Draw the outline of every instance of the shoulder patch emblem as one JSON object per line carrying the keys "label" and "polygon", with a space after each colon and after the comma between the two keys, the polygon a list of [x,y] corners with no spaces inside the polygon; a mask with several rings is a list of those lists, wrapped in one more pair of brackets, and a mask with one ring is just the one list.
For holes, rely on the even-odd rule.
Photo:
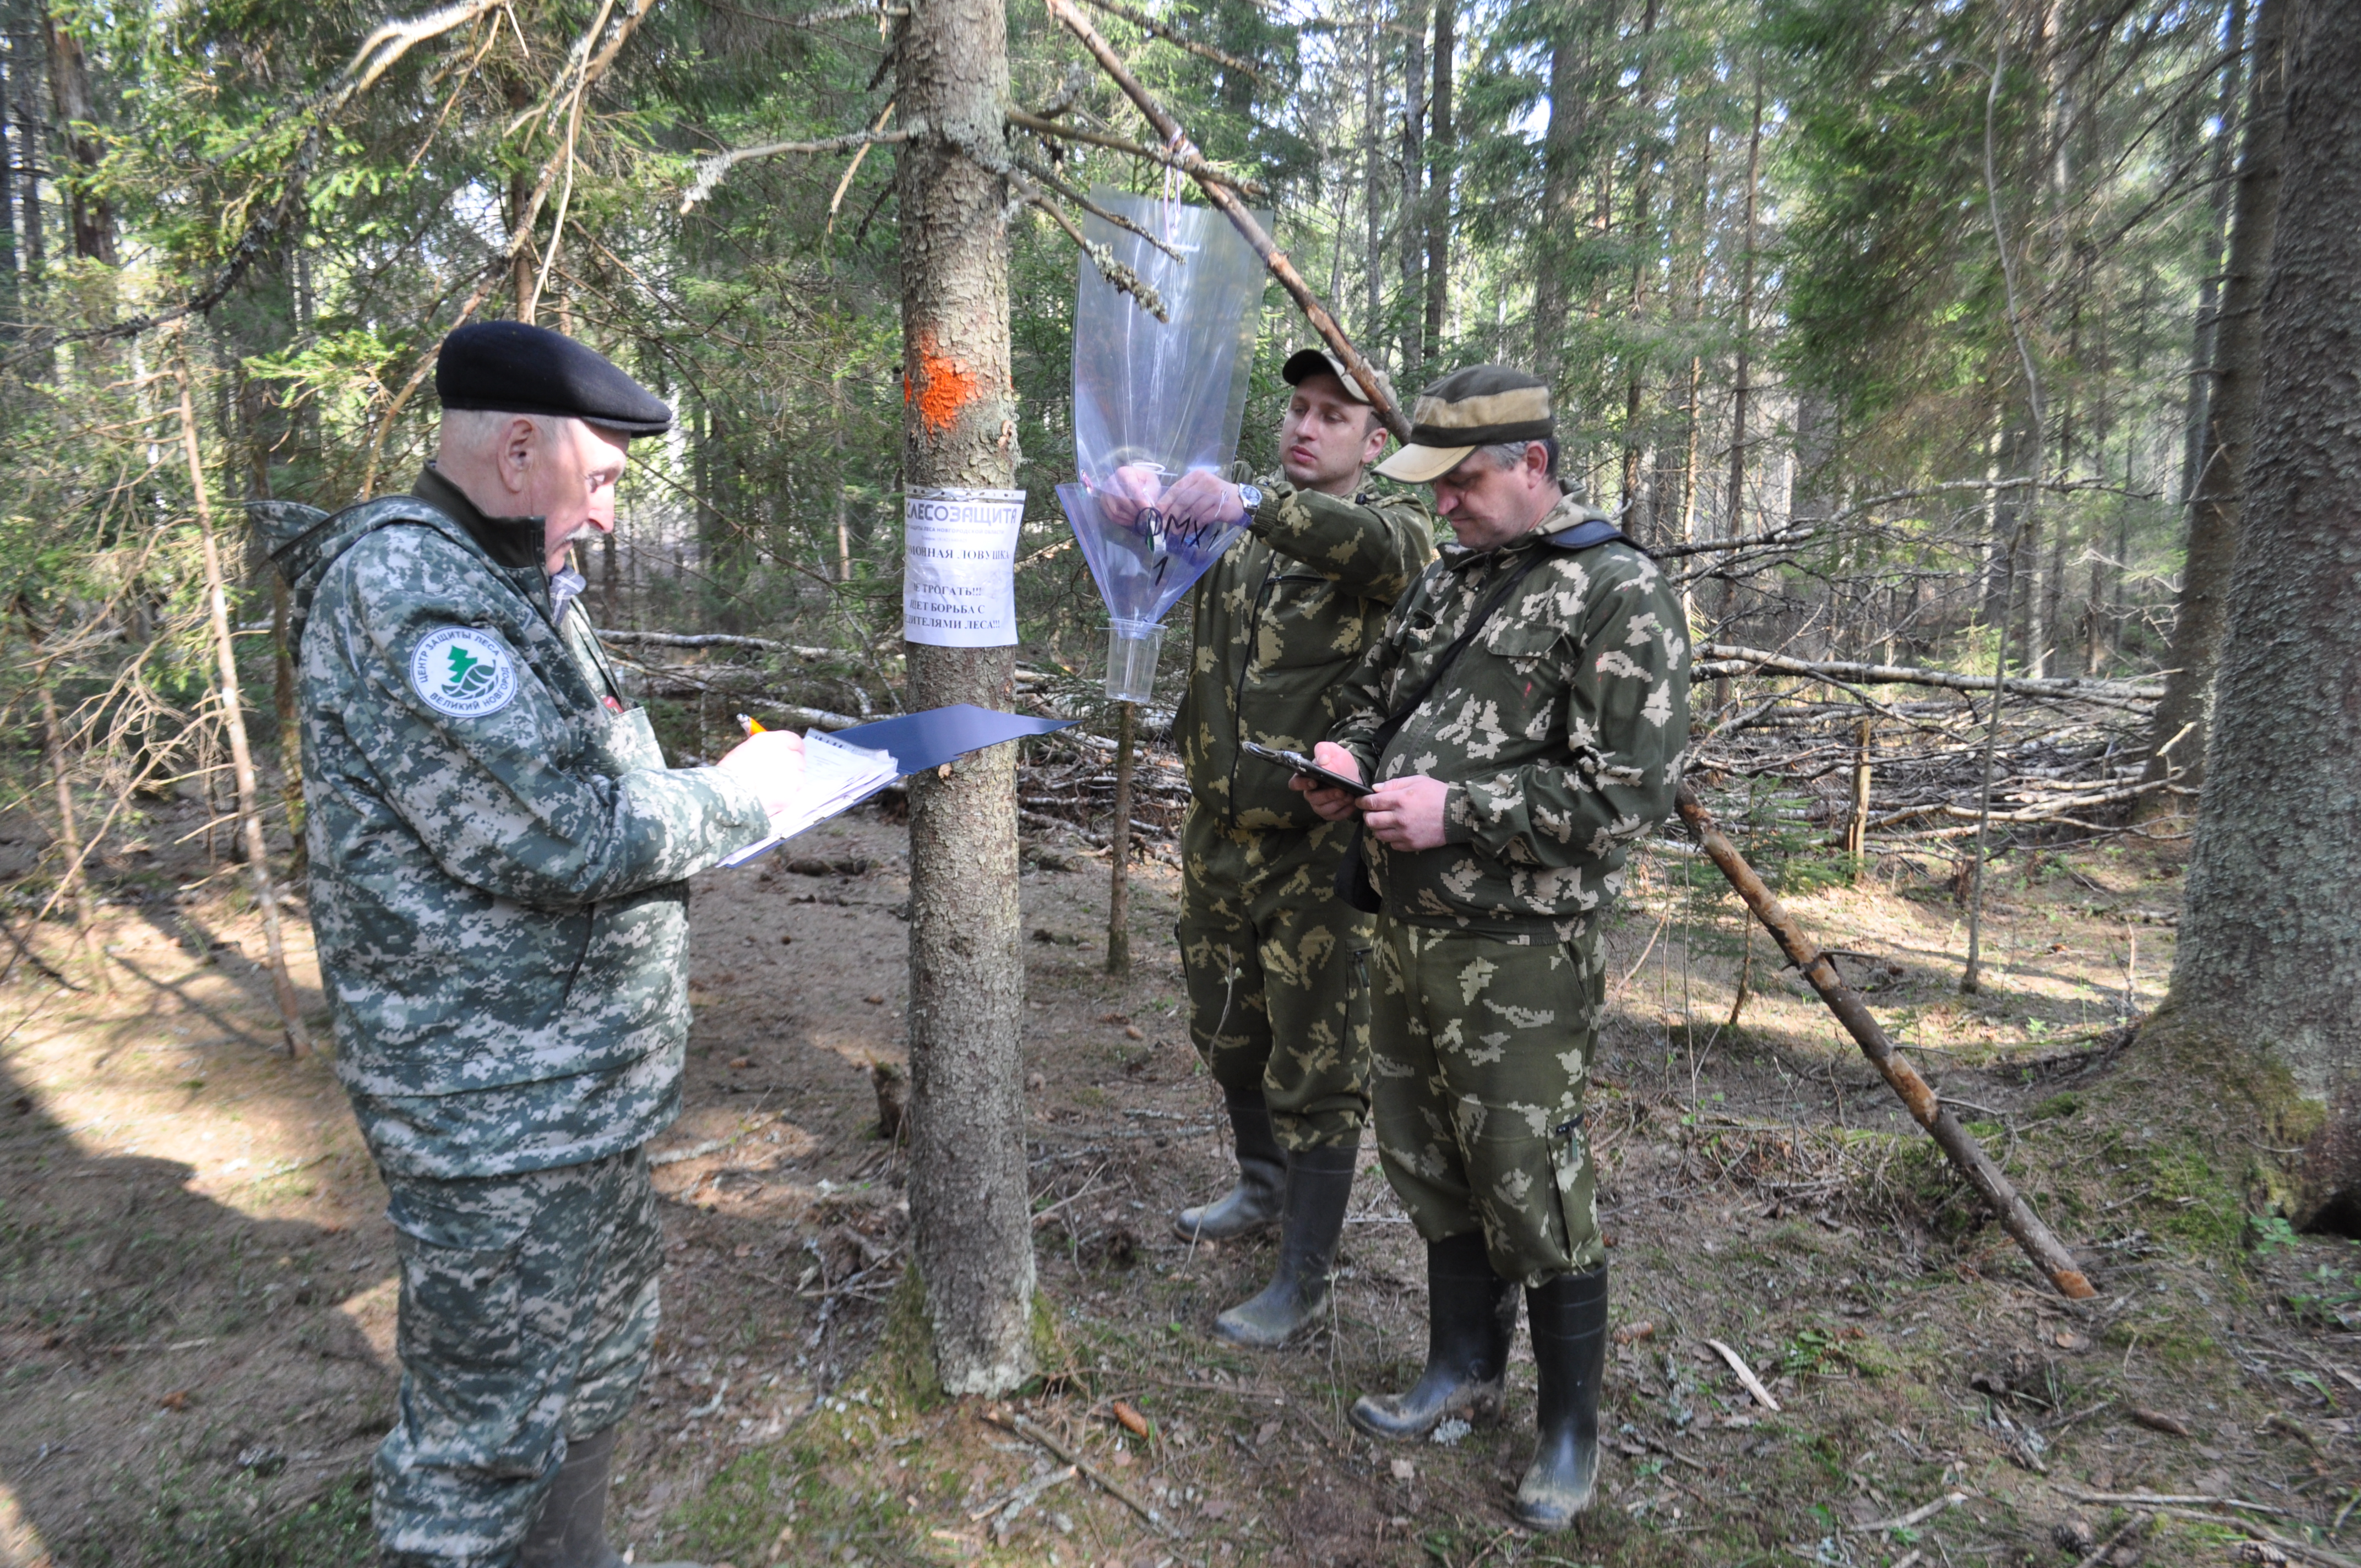
{"label": "shoulder patch emblem", "polygon": [[438,712],[457,718],[480,718],[498,712],[512,700],[519,686],[513,654],[500,638],[477,628],[445,625],[428,633],[418,642],[411,662],[411,680],[420,698]]}

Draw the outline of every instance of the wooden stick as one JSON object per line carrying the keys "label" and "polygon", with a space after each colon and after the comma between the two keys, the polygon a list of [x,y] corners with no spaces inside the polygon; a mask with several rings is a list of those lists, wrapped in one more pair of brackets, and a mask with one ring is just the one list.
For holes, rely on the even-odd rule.
{"label": "wooden stick", "polygon": [[232,754],[238,807],[255,899],[261,914],[273,989],[291,1056],[302,1058],[309,1048],[308,1034],[286,962],[276,895],[258,800],[257,781],[244,720],[233,634],[228,615],[224,576],[212,519],[194,423],[190,375],[184,350],[178,365],[179,415],[184,456],[192,483],[220,683],[220,696]]}
{"label": "wooden stick", "polygon": [[1708,1339],[1706,1343],[1723,1358],[1749,1393],[1763,1408],[1774,1413],[1782,1411],[1780,1406],[1745,1360],[1730,1345],[1719,1340]]}
{"label": "wooden stick", "polygon": [[1178,121],[1132,74],[1116,53],[1070,0],[1046,0],[1051,15],[1072,32],[1169,145],[1194,159],[1188,170],[1212,203],[1226,215],[1360,386],[1368,401],[1399,441],[1409,442],[1411,427],[1408,418],[1386,393],[1378,372],[1364,358],[1271,236],[1227,185],[1208,176],[1193,165],[1202,163]]}
{"label": "wooden stick", "polygon": [[1137,703],[1120,703],[1121,718],[1113,821],[1109,832],[1111,872],[1110,907],[1104,970],[1110,975],[1127,975],[1131,966],[1128,924],[1127,886]]}
{"label": "wooden stick", "polygon": [[1160,1514],[1022,1414],[983,1412],[982,1419],[1034,1442],[1066,1463],[1074,1466],[1081,1474],[1127,1508],[1160,1534],[1168,1530]]}
{"label": "wooden stick", "polygon": [[2086,1300],[2097,1293],[2070,1254],[1914,1068],[1896,1053],[1891,1041],[1861,1000],[1726,837],[1694,793],[1684,784],[1677,794],[1677,810],[1700,844],[1917,1121],[1984,1200],[2007,1232],[2065,1298]]}

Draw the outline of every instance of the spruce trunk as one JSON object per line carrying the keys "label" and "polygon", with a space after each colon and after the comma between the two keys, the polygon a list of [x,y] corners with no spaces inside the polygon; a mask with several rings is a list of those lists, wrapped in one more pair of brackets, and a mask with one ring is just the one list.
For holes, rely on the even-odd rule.
{"label": "spruce trunk", "polygon": [[[1023,1128],[1016,746],[999,745],[912,781],[909,1006],[912,1240],[939,1376],[949,1393],[995,1395],[1012,1390],[1033,1372],[1030,1323],[1034,1273]],[[939,0],[914,9],[898,42],[898,100],[904,119],[933,133],[899,148],[895,179],[900,213],[906,400],[903,468],[909,487],[1009,488],[1016,464],[1004,180],[955,148],[997,153],[1008,86],[1005,11],[996,0]],[[1015,649],[911,645],[907,645],[910,703],[918,709],[961,702],[1005,709],[1013,685]]]}
{"label": "spruce trunk", "polygon": [[[2225,628],[2226,594],[2237,550],[2248,449],[2256,416],[2264,295],[2273,252],[2282,162],[2286,0],[2266,0],[2257,14],[2255,68],[2233,212],[2227,274],[2220,315],[2211,332],[2213,379],[2206,408],[2205,461],[2198,472],[2189,509],[2182,580],[2162,698],[2154,713],[2144,783],[2163,779],[2177,766],[2191,784],[2202,782],[2213,684]],[[2133,813],[2136,821],[2172,814],[2174,798],[2159,789],[2142,799]]]}
{"label": "spruce trunk", "polygon": [[[2284,152],[2286,188],[2305,193],[2279,214],[2260,330],[2260,383],[2238,550],[2226,597],[2226,636],[2169,1007],[2171,1031],[2223,1049],[2253,1050],[2291,1075],[2296,1092],[2328,1113],[2306,1143],[2294,1204],[2299,1224],[2361,1224],[2361,908],[2352,891],[2361,872],[2361,712],[2347,677],[2361,663],[2361,578],[2353,571],[2354,518],[2361,513],[2361,423],[2353,419],[2352,348],[2361,334],[2361,35],[2335,7],[2312,8],[2289,47]],[[2257,1144],[2290,1142],[2257,1127]],[[2239,318],[2224,311],[2225,337]]]}

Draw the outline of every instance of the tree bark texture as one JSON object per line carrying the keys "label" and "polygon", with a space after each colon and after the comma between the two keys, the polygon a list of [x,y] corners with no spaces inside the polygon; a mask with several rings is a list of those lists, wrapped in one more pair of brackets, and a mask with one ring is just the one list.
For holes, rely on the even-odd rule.
{"label": "tree bark texture", "polygon": [[1456,0],[1435,0],[1425,223],[1425,261],[1422,345],[1425,355],[1440,354],[1443,342],[1448,293],[1456,148],[1454,119]]}
{"label": "tree bark texture", "polygon": [[25,277],[38,284],[46,267],[46,232],[39,190],[40,178],[46,171],[46,126],[35,84],[34,52],[31,34],[11,33],[11,59],[16,70],[16,153]]}
{"label": "tree bark texture", "polygon": [[9,94],[22,92],[21,62],[13,55],[0,56],[0,322],[14,323],[20,319],[16,231],[16,165],[18,150],[10,115]]}
{"label": "tree bark texture", "polygon": [[1404,103],[1400,152],[1400,196],[1398,240],[1401,291],[1397,307],[1402,349],[1402,389],[1406,393],[1422,384],[1427,347],[1423,333],[1425,190],[1426,37],[1429,16],[1413,4],[1405,7],[1402,27],[1407,38],[1404,64]]}
{"label": "tree bark texture", "polygon": [[59,126],[78,175],[67,195],[75,255],[118,266],[112,206],[104,195],[87,190],[82,182],[98,170],[104,151],[93,131],[94,114],[90,90],[87,60],[81,41],[62,24],[55,11],[44,9],[49,82]]}
{"label": "tree bark texture", "polygon": [[[2198,472],[2189,510],[2182,578],[2163,696],[2153,716],[2145,783],[2164,777],[2171,765],[2189,770],[2188,784],[2203,781],[2214,680],[2226,623],[2226,598],[2238,547],[2246,473],[2257,411],[2265,294],[2272,261],[2280,187],[2286,118],[2285,38],[2289,0],[2265,0],[2257,16],[2254,72],[2235,193],[2222,311],[2210,334],[2214,374],[2206,409],[2205,460]],[[2171,798],[2159,790],[2142,799],[2136,820],[2171,813]]]}
{"label": "tree bark texture", "polygon": [[1572,18],[1562,18],[1552,39],[1548,79],[1550,111],[1543,139],[1543,222],[1538,226],[1537,262],[1532,315],[1532,361],[1535,374],[1555,390],[1567,313],[1566,283],[1554,236],[1563,232],[1559,223],[1570,211],[1578,173],[1576,156],[1577,138],[1574,85],[1576,76],[1577,31]]}
{"label": "tree bark texture", "polygon": [[2361,702],[2350,675],[2361,663],[2361,421],[2354,419],[2353,367],[2361,352],[2361,34],[2340,6],[2305,7],[2288,41],[2285,185],[2305,195],[2279,215],[2260,326],[2260,384],[2241,535],[2229,590],[2206,788],[2198,817],[2169,1004],[2188,1026],[2258,1048],[2290,1070],[2300,1092],[2330,1107],[2303,1159],[2298,1223],[2361,1222],[2361,907],[2351,892],[2361,876]]}
{"label": "tree bark texture", "polygon": [[2194,323],[2181,474],[2178,494],[2183,507],[2191,503],[2209,451],[2206,431],[2212,384],[2214,327],[2218,318],[2220,287],[2234,171],[2233,154],[2245,137],[2239,133],[2237,116],[2246,59],[2246,0],[2229,0],[2225,23],[2227,58],[2223,63],[2217,110],[2219,127],[2209,170],[2208,214],[2198,307]]}
{"label": "tree bark texture", "polygon": [[269,970],[290,1054],[300,1058],[309,1050],[308,1033],[286,961],[275,886],[263,830],[257,774],[248,741],[225,581],[197,440],[188,367],[184,360],[179,368],[179,422],[201,539],[204,579],[217,666],[224,726],[231,750],[237,813],[253,894],[263,926]]}
{"label": "tree bark texture", "polygon": [[[1035,1277],[1023,1129],[1016,746],[995,746],[911,783],[910,1015],[912,1240],[940,1380],[950,1394],[1005,1394],[1033,1373],[1030,1318]],[[897,148],[906,394],[904,470],[909,487],[1009,488],[1016,463],[1004,179],[977,161],[1000,155],[1008,80],[1005,8],[995,0],[935,0],[914,10],[898,44],[896,97],[905,118],[938,133]],[[919,709],[961,702],[1005,709],[1013,687],[1015,648],[959,649],[908,645],[910,700]]]}

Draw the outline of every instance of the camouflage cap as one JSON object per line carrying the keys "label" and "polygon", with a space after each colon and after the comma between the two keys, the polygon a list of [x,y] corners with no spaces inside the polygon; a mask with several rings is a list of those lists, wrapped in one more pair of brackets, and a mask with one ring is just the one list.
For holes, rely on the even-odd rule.
{"label": "camouflage cap", "polygon": [[1554,418],[1547,385],[1528,373],[1500,365],[1482,364],[1456,371],[1422,389],[1414,411],[1411,441],[1377,468],[1379,474],[1404,483],[1427,483],[1447,473],[1479,445],[1543,439],[1554,435]]}
{"label": "camouflage cap", "polygon": [[[1339,382],[1348,399],[1367,406],[1370,400],[1365,390],[1341,360],[1323,349],[1306,347],[1296,351],[1284,363],[1281,371],[1282,379],[1291,386],[1299,386],[1310,377],[1323,374],[1332,376]],[[1375,375],[1379,388],[1389,402],[1399,404],[1399,400],[1389,378],[1380,370]]]}

